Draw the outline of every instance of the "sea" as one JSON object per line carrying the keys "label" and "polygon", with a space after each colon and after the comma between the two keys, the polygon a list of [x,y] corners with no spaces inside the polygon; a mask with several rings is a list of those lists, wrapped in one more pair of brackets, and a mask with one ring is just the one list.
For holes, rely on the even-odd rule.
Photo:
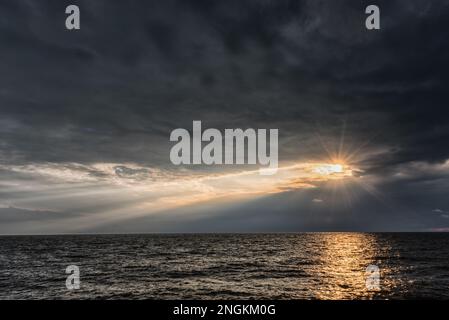
{"label": "sea", "polygon": [[[252,299],[333,299],[449,299],[449,233],[289,233],[285,234],[150,234],[104,235],[0,236],[0,299]],[[79,288],[73,286],[73,277],[79,278]]]}

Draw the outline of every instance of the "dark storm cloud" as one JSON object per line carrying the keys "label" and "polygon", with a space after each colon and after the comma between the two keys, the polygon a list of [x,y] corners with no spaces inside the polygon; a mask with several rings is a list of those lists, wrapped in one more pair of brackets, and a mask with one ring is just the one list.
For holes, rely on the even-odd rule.
{"label": "dark storm cloud", "polygon": [[[365,172],[383,178],[397,187],[414,185],[409,181],[396,181],[392,176],[415,162],[438,164],[449,158],[449,112],[447,108],[447,91],[449,80],[449,1],[376,1],[381,9],[381,31],[367,31],[364,26],[368,1],[212,1],[208,0],[170,1],[75,1],[81,10],[81,31],[68,31],[64,29],[65,7],[74,1],[24,1],[0,1],[0,164],[11,165],[45,163],[134,163],[158,167],[169,167],[169,133],[177,127],[190,128],[192,120],[202,120],[205,126],[220,128],[250,127],[280,129],[280,160],[320,159],[326,154],[319,136],[332,151],[338,149],[343,131],[345,149],[366,154],[358,164]],[[445,178],[429,169],[419,173],[419,179],[431,179],[435,174],[441,190],[446,191]],[[115,174],[125,176],[145,175],[143,171],[118,166]],[[435,189],[418,198],[428,200],[431,211],[439,193]],[[410,197],[427,183],[422,182],[409,192]],[[4,180],[12,173],[0,172]]]}
{"label": "dark storm cloud", "polygon": [[314,149],[314,139],[310,133],[317,130],[314,123],[325,129],[320,134],[331,137],[338,135],[344,119],[354,140],[362,140],[381,132],[385,133],[374,142],[394,148],[392,158],[376,159],[377,167],[416,160],[441,161],[448,157],[447,140],[449,133],[445,91],[448,80],[448,71],[446,31],[449,27],[447,2],[429,3],[423,1],[378,3],[382,10],[382,31],[368,33],[364,27],[366,2],[296,1],[171,1],[162,3],[132,1],[123,5],[117,2],[78,2],[82,13],[82,31],[70,32],[64,29],[65,1],[20,1],[13,3],[2,2],[1,47],[2,68],[1,116],[3,121],[16,123],[14,128],[2,130],[2,146],[4,157],[14,157],[14,161],[130,161],[164,164],[167,160],[168,134],[174,127],[187,126],[192,119],[201,119],[212,126],[278,126],[285,135],[303,137],[304,145],[295,146],[287,144],[281,152],[286,157],[299,157],[291,148]]}

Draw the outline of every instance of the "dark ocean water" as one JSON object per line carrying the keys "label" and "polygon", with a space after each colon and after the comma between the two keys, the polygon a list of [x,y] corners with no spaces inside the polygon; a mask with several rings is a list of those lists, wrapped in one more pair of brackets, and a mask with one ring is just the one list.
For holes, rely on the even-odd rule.
{"label": "dark ocean water", "polygon": [[[303,233],[299,234],[238,234],[140,235],[7,236],[0,237],[0,299],[149,299],[366,299],[449,298],[449,233]],[[80,269],[80,290],[67,291],[65,269],[69,265],[77,265]],[[380,290],[371,291],[366,288],[366,266],[374,264],[380,268]]]}

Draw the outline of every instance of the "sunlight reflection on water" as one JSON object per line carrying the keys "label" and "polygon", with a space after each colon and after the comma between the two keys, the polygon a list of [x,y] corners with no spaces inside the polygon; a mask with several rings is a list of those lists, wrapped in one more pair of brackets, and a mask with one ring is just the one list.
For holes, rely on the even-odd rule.
{"label": "sunlight reflection on water", "polygon": [[[302,233],[298,234],[256,234],[120,235],[46,236],[0,237],[0,298],[43,299],[59,298],[70,299],[76,298],[135,299],[308,299],[395,299],[418,298],[449,298],[449,234],[328,233]],[[65,288],[65,267],[73,264],[79,266],[81,271],[81,290],[69,291]],[[380,290],[368,290],[366,286],[366,268],[370,265],[377,265],[380,269]]]}

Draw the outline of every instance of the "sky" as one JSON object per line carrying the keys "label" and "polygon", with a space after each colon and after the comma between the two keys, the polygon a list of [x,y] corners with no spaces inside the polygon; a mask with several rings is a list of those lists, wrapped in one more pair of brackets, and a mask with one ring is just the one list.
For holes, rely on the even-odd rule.
{"label": "sky", "polygon": [[[381,11],[381,30],[365,29],[365,9],[373,1],[199,0],[136,1],[100,0],[92,1],[0,0],[0,234],[115,233],[152,232],[294,232],[317,231],[449,231],[449,110],[447,106],[449,81],[449,1],[374,1]],[[262,128],[279,130],[279,170],[274,176],[259,175],[257,165],[173,165],[170,160],[170,133],[177,128],[191,129],[193,120],[201,120],[204,128]],[[71,4],[79,5],[81,13],[81,30],[65,29],[65,7]]]}

